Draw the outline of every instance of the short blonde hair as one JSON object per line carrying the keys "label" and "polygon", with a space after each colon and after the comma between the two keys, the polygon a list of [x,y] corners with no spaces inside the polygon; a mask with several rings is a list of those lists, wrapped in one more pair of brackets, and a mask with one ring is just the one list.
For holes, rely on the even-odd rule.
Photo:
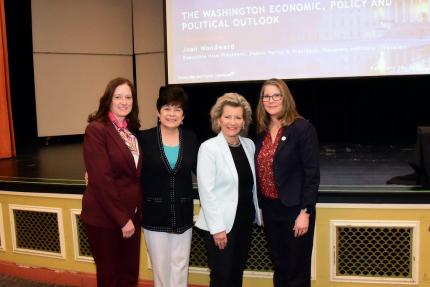
{"label": "short blonde hair", "polygon": [[223,112],[224,106],[238,107],[242,107],[243,110],[244,126],[240,134],[242,136],[246,136],[248,131],[249,126],[252,121],[252,110],[250,105],[248,101],[241,95],[237,93],[226,93],[218,98],[216,102],[213,106],[210,111],[211,123],[213,132],[218,134],[221,130],[218,120],[221,116]]}

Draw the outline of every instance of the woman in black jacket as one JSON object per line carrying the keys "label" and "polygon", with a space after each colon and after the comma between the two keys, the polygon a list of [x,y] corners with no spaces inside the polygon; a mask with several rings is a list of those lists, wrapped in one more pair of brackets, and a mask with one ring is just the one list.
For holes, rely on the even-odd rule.
{"label": "woman in black jacket", "polygon": [[149,255],[151,260],[155,287],[177,287],[188,286],[188,267],[191,243],[193,220],[193,199],[192,172],[196,166],[198,147],[197,138],[193,132],[182,127],[187,101],[187,96],[182,88],[175,86],[164,88],[157,101],[157,106],[159,122],[156,127],[138,133],[138,140],[143,152],[143,163],[141,177],[143,196],[143,221],[144,235]]}
{"label": "woman in black jacket", "polygon": [[257,129],[259,133],[256,143],[255,157],[260,208],[262,209],[264,227],[271,257],[274,264],[274,287],[310,287],[311,259],[316,212],[315,208],[320,179],[318,139],[315,129],[311,123],[301,117],[296,109],[295,102],[285,82],[277,79],[271,79],[264,82],[260,94],[260,99],[257,109]]}

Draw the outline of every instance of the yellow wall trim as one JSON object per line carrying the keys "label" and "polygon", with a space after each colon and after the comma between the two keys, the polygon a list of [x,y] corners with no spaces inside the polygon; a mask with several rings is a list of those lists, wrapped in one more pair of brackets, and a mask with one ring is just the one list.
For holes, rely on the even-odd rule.
{"label": "yellow wall trim", "polygon": [[322,209],[322,208],[327,209],[426,209],[430,210],[430,204],[379,204],[365,203],[361,204],[353,203],[317,203],[316,207]]}

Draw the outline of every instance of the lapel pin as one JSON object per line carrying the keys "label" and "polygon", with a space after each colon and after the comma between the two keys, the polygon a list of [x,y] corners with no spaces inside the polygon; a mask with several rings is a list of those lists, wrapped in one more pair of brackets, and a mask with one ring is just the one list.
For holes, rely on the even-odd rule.
{"label": "lapel pin", "polygon": [[286,136],[282,136],[281,139],[282,141],[286,141]]}

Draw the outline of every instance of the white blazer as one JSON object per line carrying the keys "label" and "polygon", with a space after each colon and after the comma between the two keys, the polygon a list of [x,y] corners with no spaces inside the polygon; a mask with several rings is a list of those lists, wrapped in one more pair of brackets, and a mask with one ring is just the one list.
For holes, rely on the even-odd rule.
{"label": "white blazer", "polygon": [[[196,224],[198,228],[208,231],[213,234],[223,231],[230,232],[234,223],[238,200],[239,185],[238,180],[238,175],[230,149],[224,136],[221,131],[217,136],[210,139],[201,144],[198,154],[197,167],[197,181],[201,207]],[[254,185],[252,191],[256,217],[254,222],[261,226],[261,217],[258,204],[256,189],[256,182],[254,158],[255,147],[253,141],[247,138],[239,137],[241,143],[248,159],[253,175]]]}

